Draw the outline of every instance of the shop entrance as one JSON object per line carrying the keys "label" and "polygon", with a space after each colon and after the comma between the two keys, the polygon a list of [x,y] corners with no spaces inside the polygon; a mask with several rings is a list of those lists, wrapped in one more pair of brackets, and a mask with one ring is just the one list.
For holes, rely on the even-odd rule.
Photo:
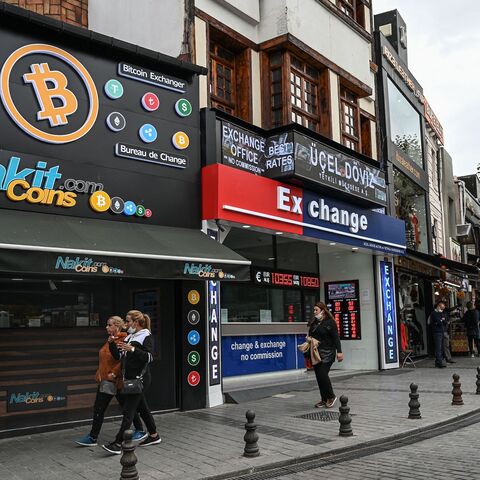
{"label": "shop entrance", "polygon": [[[150,407],[154,411],[178,408],[175,356],[175,283],[171,281],[120,279],[104,279],[33,276],[20,277],[0,277],[0,436],[6,436],[54,425],[60,426],[68,422],[90,419],[96,391],[95,374],[98,363],[98,351],[106,339],[105,324],[110,315],[124,316],[129,309],[137,309],[151,316],[155,348],[154,361],[151,366],[152,384],[148,392]],[[119,415],[119,408],[114,400],[107,415]]]}

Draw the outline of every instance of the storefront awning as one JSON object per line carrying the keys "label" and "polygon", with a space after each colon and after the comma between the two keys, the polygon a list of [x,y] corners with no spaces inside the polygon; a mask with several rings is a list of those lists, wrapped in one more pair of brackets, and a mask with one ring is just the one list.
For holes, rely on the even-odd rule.
{"label": "storefront awning", "polygon": [[441,257],[438,255],[432,255],[415,251],[413,250],[407,249],[407,258],[412,258],[413,260],[425,262],[442,271],[451,271],[451,273],[456,273],[466,275],[470,277],[474,277],[478,276],[479,272],[478,268],[476,266],[455,261],[447,258]]}
{"label": "storefront awning", "polygon": [[1,227],[0,234],[0,272],[38,273],[147,278],[244,281],[250,278],[249,268],[251,262],[211,238],[199,230],[145,225],[122,222],[90,219],[8,210],[2,210],[0,214]]}

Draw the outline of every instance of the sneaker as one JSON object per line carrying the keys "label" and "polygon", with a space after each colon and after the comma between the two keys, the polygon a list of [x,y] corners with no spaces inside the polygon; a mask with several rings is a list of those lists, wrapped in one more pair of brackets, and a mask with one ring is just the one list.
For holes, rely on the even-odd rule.
{"label": "sneaker", "polygon": [[104,445],[102,445],[102,448],[108,452],[115,455],[119,455],[123,452],[122,451],[121,445],[120,445],[115,442],[111,442],[111,443]]}
{"label": "sneaker", "polygon": [[326,408],[332,408],[335,404],[337,400],[337,397],[334,397],[334,398],[327,400],[326,404]]}
{"label": "sneaker", "polygon": [[323,401],[320,401],[313,406],[316,408],[322,408],[326,406],[326,402],[322,400]]}
{"label": "sneaker", "polygon": [[132,440],[135,441],[141,441],[147,438],[148,434],[147,432],[139,430],[135,430],[132,436]]}
{"label": "sneaker", "polygon": [[138,445],[142,447],[152,445],[161,443],[162,440],[161,440],[160,436],[154,437],[148,435],[146,439],[142,441],[142,442]]}
{"label": "sneaker", "polygon": [[475,358],[475,355],[473,354],[471,354],[471,358]]}
{"label": "sneaker", "polygon": [[92,435],[88,434],[86,435],[80,439],[75,441],[76,444],[82,446],[88,447],[92,447],[97,446],[97,440],[90,436]]}

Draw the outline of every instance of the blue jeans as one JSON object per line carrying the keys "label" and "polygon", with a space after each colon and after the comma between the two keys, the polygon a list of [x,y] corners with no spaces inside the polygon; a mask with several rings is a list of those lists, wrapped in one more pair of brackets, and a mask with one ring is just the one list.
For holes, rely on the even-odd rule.
{"label": "blue jeans", "polygon": [[435,365],[437,366],[441,366],[444,364],[443,357],[444,340],[444,336],[443,332],[434,332],[433,334],[435,353]]}

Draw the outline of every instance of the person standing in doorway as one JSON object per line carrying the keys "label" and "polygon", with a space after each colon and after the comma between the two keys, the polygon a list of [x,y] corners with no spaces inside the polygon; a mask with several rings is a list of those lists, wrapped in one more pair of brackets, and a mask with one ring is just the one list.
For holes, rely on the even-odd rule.
{"label": "person standing in doorway", "polygon": [[314,369],[321,397],[321,401],[314,405],[317,408],[323,407],[332,408],[337,400],[329,376],[329,371],[336,358],[339,362],[343,361],[343,355],[336,322],[324,303],[318,301],[314,308],[314,318],[310,324],[308,335],[319,341],[319,351],[321,359],[320,363],[314,365]]}
{"label": "person standing in doorway", "polygon": [[466,306],[467,310],[463,318],[465,324],[468,341],[469,351],[470,355],[472,358],[475,356],[474,351],[474,342],[477,350],[477,355],[480,355],[480,331],[479,324],[480,316],[478,310],[474,306],[472,302],[467,302]]}
{"label": "person standing in doorway", "polygon": [[446,305],[444,301],[440,300],[436,305],[434,310],[428,318],[427,323],[431,326],[434,343],[435,355],[435,367],[440,368],[445,368],[447,364],[443,361],[444,351],[445,331],[448,323],[447,314],[445,310]]}
{"label": "person standing in doorway", "polygon": [[122,361],[122,370],[124,379],[131,380],[140,379],[143,385],[141,393],[121,394],[124,398],[122,423],[114,441],[101,446],[111,454],[121,454],[121,445],[124,433],[130,427],[134,415],[137,410],[145,424],[149,434],[146,439],[141,442],[139,446],[148,446],[160,443],[161,439],[156,430],[156,425],[145,398],[145,393],[151,382],[151,378],[148,365],[152,360],[153,341],[150,329],[150,317],[137,310],[132,310],[126,315],[132,319],[131,328],[135,330],[120,344],[110,343],[110,352],[115,359]]}

